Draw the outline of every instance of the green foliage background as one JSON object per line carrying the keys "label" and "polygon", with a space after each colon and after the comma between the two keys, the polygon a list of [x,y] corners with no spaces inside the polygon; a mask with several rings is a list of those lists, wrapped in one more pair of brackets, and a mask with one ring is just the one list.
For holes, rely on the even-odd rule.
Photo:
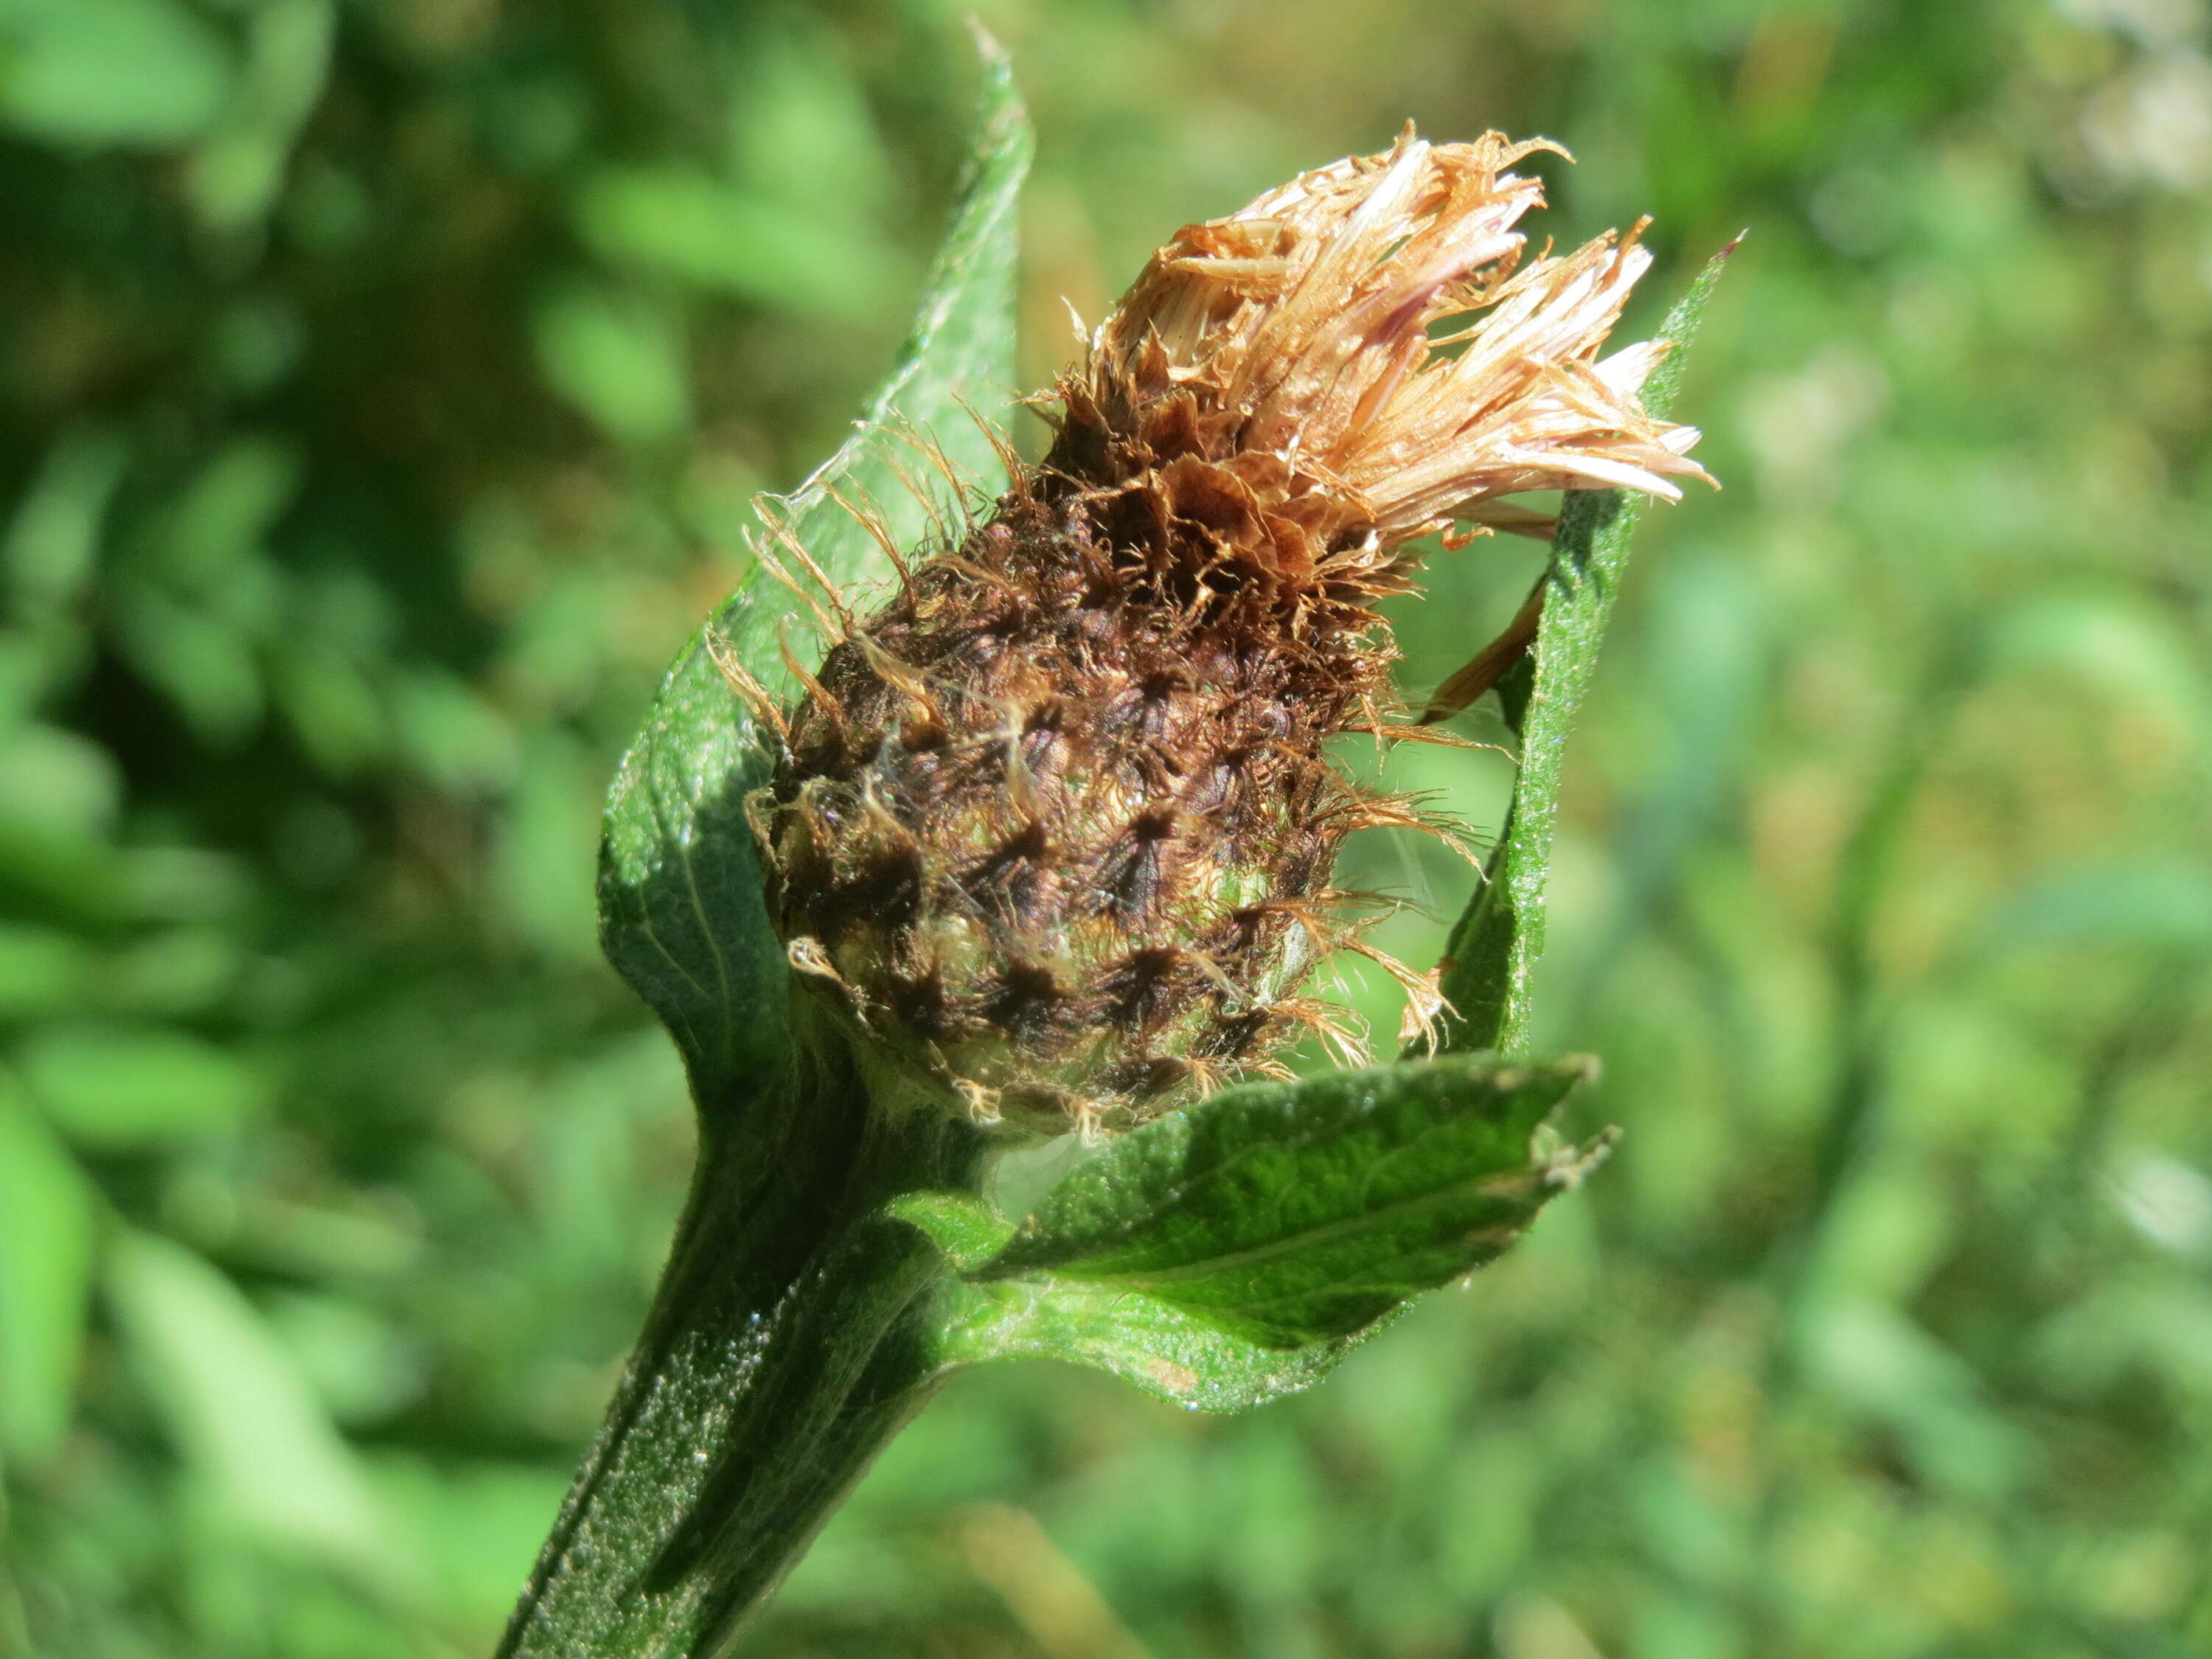
{"label": "green foliage background", "polygon": [[[1656,213],[1645,326],[1712,248],[1748,223],[1680,405],[1728,489],[1652,515],[1577,751],[1553,884],[1539,1046],[1606,1057],[1577,1127],[1626,1126],[1616,1159],[1468,1292],[1431,1298],[1309,1395],[1236,1419],[1188,1417],[1072,1369],[1012,1364],[963,1376],[867,1480],[745,1651],[985,1659],[2182,1656],[2212,1648],[2212,864],[2211,78],[2203,0],[1843,3],[999,0],[981,10],[1013,52],[1041,136],[1025,214],[1024,364],[1039,381],[1070,349],[1060,295],[1092,320],[1167,230],[1395,131],[1548,132],[1582,158],[1553,177],[1560,239]],[[596,954],[591,875],[601,792],[670,655],[739,572],[743,504],[826,455],[895,350],[951,191],[975,71],[957,7],[655,0],[0,0],[0,1651],[58,1659],[362,1659],[486,1652],[634,1334],[690,1164],[689,1112],[671,1047]],[[1403,618],[1408,687],[1425,692],[1513,610],[1540,555],[1486,541],[1445,560]],[[1374,839],[1356,876],[1412,899],[1383,941],[1430,961],[1472,878],[1434,845]],[[1414,749],[1390,769],[1494,831],[1509,775],[1497,757]],[[1345,993],[1389,1033],[1395,994],[1355,962]]]}

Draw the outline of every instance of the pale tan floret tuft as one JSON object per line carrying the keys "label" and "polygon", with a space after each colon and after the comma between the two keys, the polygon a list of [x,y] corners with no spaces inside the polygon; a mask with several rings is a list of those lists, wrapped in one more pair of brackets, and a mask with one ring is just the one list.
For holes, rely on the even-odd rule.
{"label": "pale tan floret tuft", "polygon": [[1498,497],[1563,488],[1625,487],[1676,500],[1679,478],[1711,479],[1687,454],[1698,433],[1648,416],[1637,395],[1666,348],[1656,341],[1598,356],[1651,255],[1638,243],[1643,226],[1522,264],[1522,216],[1542,204],[1541,184],[1507,169],[1537,149],[1566,153],[1546,139],[1514,143],[1494,132],[1470,143],[1431,145],[1408,128],[1388,153],[1345,160],[1301,176],[1226,218],[1186,228],[1157,252],[1121,307],[1098,331],[1076,382],[1118,430],[1140,435],[1155,405],[1180,393],[1195,394],[1202,419],[1234,421],[1233,449],[1273,456],[1367,520],[1384,549],[1453,522],[1548,536],[1550,520]]}

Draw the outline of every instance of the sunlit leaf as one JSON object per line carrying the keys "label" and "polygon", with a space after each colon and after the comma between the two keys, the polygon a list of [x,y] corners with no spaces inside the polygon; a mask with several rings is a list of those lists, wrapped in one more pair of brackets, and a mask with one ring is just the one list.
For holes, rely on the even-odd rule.
{"label": "sunlit leaf", "polygon": [[189,9],[171,0],[0,0],[0,123],[22,134],[58,142],[89,145],[167,146],[196,136],[211,125],[223,106],[230,84],[232,65],[217,34]]}
{"label": "sunlit leaf", "polygon": [[41,1106],[70,1136],[88,1146],[105,1150],[132,1150],[222,1136],[236,1130],[265,1098],[266,1085],[248,1064],[228,1051],[176,1030],[153,1026],[83,1024],[46,1028],[26,1047],[20,1058],[24,1077]]}
{"label": "sunlit leaf", "polygon": [[56,1449],[69,1423],[89,1293],[95,1207],[92,1188],[75,1163],[4,1075],[0,1075],[0,1448],[25,1462],[42,1460]]}
{"label": "sunlit leaf", "polygon": [[0,550],[0,565],[9,599],[33,613],[73,599],[84,586],[93,571],[111,498],[128,464],[129,447],[124,437],[105,427],[83,427],[64,433],[47,453],[9,522]]}
{"label": "sunlit leaf", "polygon": [[232,100],[226,118],[192,157],[186,184],[202,220],[211,227],[234,230],[252,224],[268,210],[283,184],[297,135],[321,96],[329,68],[337,17],[334,0],[264,0],[247,16],[240,95]]}
{"label": "sunlit leaf", "polygon": [[61,930],[0,923],[0,1018],[51,1013],[77,1008],[87,1000],[94,976],[95,955],[80,938]]}
{"label": "sunlit leaf", "polygon": [[1115,1139],[1058,1185],[990,1260],[972,1265],[986,1232],[944,1201],[897,1212],[937,1239],[967,1276],[957,1353],[1042,1352],[1099,1364],[1190,1403],[1246,1404],[1319,1375],[1342,1346],[1417,1293],[1452,1281],[1505,1251],[1550,1199],[1575,1184],[1608,1142],[1573,1149],[1544,1127],[1588,1063],[1528,1065],[1478,1056],[1415,1062],[1240,1087]]}
{"label": "sunlit leaf", "polygon": [[613,438],[627,442],[652,443],[672,438],[689,425],[691,416],[688,371],[680,325],[675,316],[643,296],[603,283],[574,277],[552,287],[532,308],[531,330],[541,371],[550,388]]}
{"label": "sunlit leaf", "polygon": [[802,316],[847,321],[868,319],[898,285],[899,271],[876,244],[842,222],[793,204],[741,192],[705,173],[683,168],[607,168],[588,179],[580,191],[575,211],[578,229],[588,244],[610,259],[675,276],[699,285],[770,303]]}
{"label": "sunlit leaf", "polygon": [[176,1448],[232,1519],[273,1552],[307,1555],[385,1585],[405,1579],[412,1564],[392,1534],[361,1468],[258,1311],[222,1273],[201,1257],[157,1237],[135,1232],[118,1238],[109,1251],[105,1289],[145,1389],[159,1407]]}

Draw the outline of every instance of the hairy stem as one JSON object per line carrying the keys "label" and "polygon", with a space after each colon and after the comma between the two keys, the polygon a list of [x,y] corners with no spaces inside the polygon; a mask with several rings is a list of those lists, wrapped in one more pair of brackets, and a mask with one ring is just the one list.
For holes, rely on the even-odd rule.
{"label": "hairy stem", "polygon": [[982,1144],[974,1129],[945,1119],[871,1113],[859,1081],[839,1063],[796,1064],[772,1122],[757,1111],[727,1125],[707,1112],[698,1176],[643,1337],[506,1632],[499,1659],[700,1659],[723,1650],[773,1591],[878,1452],[923,1405],[945,1376],[926,1294],[944,1270],[935,1248],[914,1229],[881,1217],[882,1204],[903,1191],[973,1185]]}

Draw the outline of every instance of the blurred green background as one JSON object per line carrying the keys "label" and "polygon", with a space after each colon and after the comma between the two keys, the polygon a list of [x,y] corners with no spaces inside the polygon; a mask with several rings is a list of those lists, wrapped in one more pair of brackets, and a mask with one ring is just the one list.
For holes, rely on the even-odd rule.
{"label": "blurred green background", "polygon": [[[1570,777],[1543,1004],[1550,1044],[1606,1058],[1578,1125],[1625,1124],[1621,1153],[1505,1265],[1421,1306],[1313,1395],[1231,1420],[1187,1417],[1073,1370],[1010,1365],[962,1377],[869,1477],[744,1651],[938,1659],[1783,1659],[1788,1656],[2177,1656],[2212,1651],[2212,82],[2204,1],[1636,0],[984,0],[1035,106],[1041,161],[1025,206],[1024,366],[1041,380],[1071,349],[1060,295],[1092,319],[1171,228],[1395,131],[1547,132],[1573,147],[1547,227],[1565,240],[1656,212],[1645,326],[1709,251],[1747,224],[1680,407],[1727,489],[1652,515]],[[636,1328],[690,1164],[688,1112],[672,1048],[596,956],[589,897],[600,792],[668,657],[738,574],[744,502],[818,461],[892,357],[955,175],[975,70],[958,5],[672,0],[0,0],[0,1650],[55,1659],[465,1659],[487,1652]],[[1540,555],[1491,541],[1436,565],[1431,598],[1403,610],[1408,687],[1422,694],[1509,613]],[[1431,844],[1363,844],[1354,877],[1411,898],[1384,939],[1425,963],[1471,878]],[[1494,830],[1506,775],[1495,757],[1419,750],[1393,769]],[[1353,967],[1345,987],[1389,1031],[1390,996]]]}

